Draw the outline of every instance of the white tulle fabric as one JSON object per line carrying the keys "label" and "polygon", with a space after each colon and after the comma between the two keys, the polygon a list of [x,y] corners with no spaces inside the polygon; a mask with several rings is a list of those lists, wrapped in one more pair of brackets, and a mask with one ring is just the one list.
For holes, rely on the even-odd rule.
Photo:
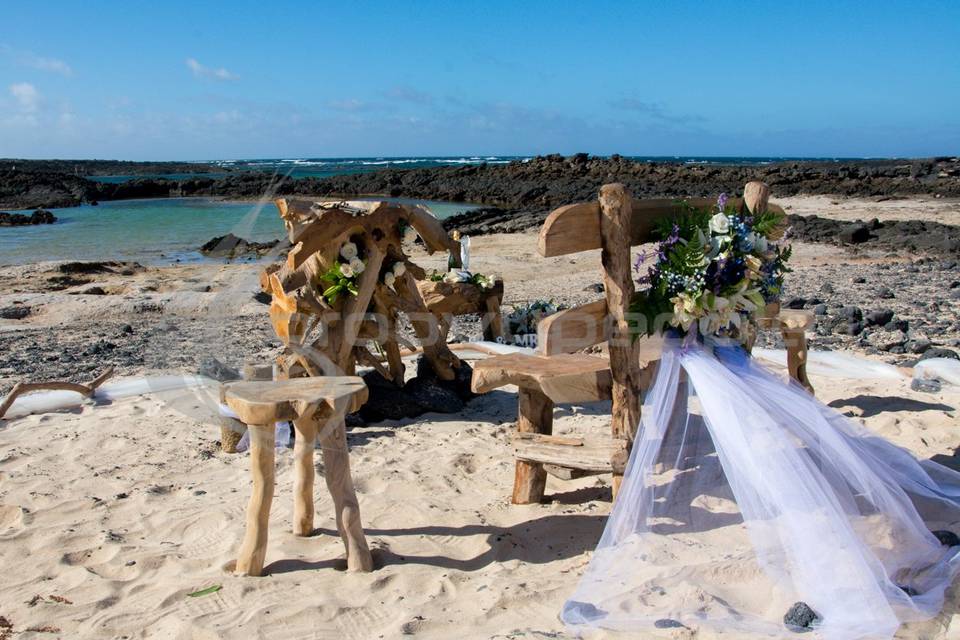
{"label": "white tulle fabric", "polygon": [[891,637],[902,622],[930,617],[941,609],[944,593],[958,569],[960,547],[944,547],[930,531],[944,529],[960,531],[960,475],[932,462],[923,462],[820,403],[798,385],[788,384],[750,358],[740,347],[668,344],[643,407],[641,423],[619,494],[601,540],[575,593],[564,606],[561,619],[576,631],[595,627],[626,631],[639,637],[656,628],[713,626],[730,632],[790,636],[782,617],[795,602],[804,601],[821,617],[812,636],[841,640]]}

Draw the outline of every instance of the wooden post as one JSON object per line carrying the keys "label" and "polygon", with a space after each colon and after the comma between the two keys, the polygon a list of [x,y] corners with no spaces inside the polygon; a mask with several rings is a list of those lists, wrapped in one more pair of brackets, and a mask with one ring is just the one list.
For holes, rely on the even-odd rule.
{"label": "wooden post", "polygon": [[[533,388],[519,387],[519,404],[517,430],[522,433],[552,434],[553,412],[554,402],[539,390]],[[512,504],[527,504],[540,502],[544,494],[547,474],[542,464],[518,460],[515,469],[515,480],[512,500]]]}
{"label": "wooden post", "polygon": [[250,432],[250,453],[253,487],[247,510],[245,535],[239,553],[235,569],[236,575],[262,576],[268,540],[268,522],[274,492],[275,474],[274,470],[275,458],[275,424],[269,425],[248,425]]}
{"label": "wooden post", "polygon": [[781,324],[781,332],[787,352],[787,362],[789,375],[807,389],[811,394],[815,393],[806,372],[807,354],[807,342],[803,328],[789,327],[785,324]]}
{"label": "wooden post", "polygon": [[314,503],[314,484],[316,471],[314,467],[314,451],[316,436],[316,425],[311,414],[297,418],[294,422],[296,436],[294,447],[294,500],[293,533],[298,536],[309,536],[313,533],[315,508]]}
{"label": "wooden post", "polygon": [[224,453],[236,453],[238,444],[247,428],[243,423],[226,417],[221,417],[221,451]]}
{"label": "wooden post", "polygon": [[319,435],[323,453],[323,460],[326,484],[333,500],[337,527],[346,548],[348,571],[372,572],[373,566],[372,559],[362,527],[359,507],[350,471],[344,419],[342,414],[326,420],[320,427]]}
{"label": "wooden post", "polygon": [[483,332],[484,340],[492,342],[496,342],[498,338],[505,338],[504,334],[502,314],[499,299],[495,296],[491,295],[486,298],[484,302],[486,313],[486,317],[483,323]]}
{"label": "wooden post", "polygon": [[743,205],[749,213],[762,213],[766,211],[769,200],[770,192],[769,186],[760,181],[751,181],[744,186]]}
{"label": "wooden post", "polygon": [[630,226],[631,214],[631,198],[622,184],[608,184],[601,187],[599,197],[601,213],[600,223],[602,246],[601,258],[607,308],[611,318],[609,350],[612,379],[612,430],[614,437],[632,440],[639,423],[640,409],[639,397],[640,387],[639,354],[630,333],[627,317],[634,290],[631,268],[630,250],[631,234]]}

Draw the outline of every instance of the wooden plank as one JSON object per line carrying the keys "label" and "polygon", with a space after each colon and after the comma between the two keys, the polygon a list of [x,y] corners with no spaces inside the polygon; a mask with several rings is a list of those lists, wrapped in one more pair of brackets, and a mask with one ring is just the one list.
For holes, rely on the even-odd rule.
{"label": "wooden plank", "polygon": [[[552,257],[601,248],[600,225],[600,206],[597,201],[570,205],[558,208],[549,215],[541,229],[538,239],[538,252],[545,257]],[[631,223],[630,244],[634,246],[650,242],[650,235],[659,219],[676,215],[678,199],[664,199],[631,200]],[[685,198],[686,203],[698,208],[715,206],[716,200],[712,198]],[[738,209],[743,203],[743,198],[731,198],[728,203]],[[783,214],[783,209],[770,203],[767,208]]]}
{"label": "wooden plank", "polygon": [[516,439],[511,442],[516,459],[543,465],[549,464],[565,468],[604,473],[613,471],[611,460],[614,456],[626,451],[627,441],[603,436],[588,439],[580,446],[571,446],[545,441],[537,437]]}
{"label": "wooden plank", "polygon": [[540,390],[554,402],[563,403],[596,401],[610,398],[611,379],[609,363],[606,359],[584,354],[564,354],[548,357],[523,354],[505,354],[475,362],[471,386],[474,393],[484,393],[509,384]]}
{"label": "wooden plank", "polygon": [[548,356],[564,353],[572,353],[608,340],[607,311],[607,300],[599,300],[594,302],[557,312],[541,320],[537,327],[538,341],[538,353]]}
{"label": "wooden plank", "polygon": [[562,480],[569,481],[586,477],[599,475],[605,472],[597,471],[591,471],[580,469],[573,469],[550,464],[543,464],[544,471],[549,475]]}

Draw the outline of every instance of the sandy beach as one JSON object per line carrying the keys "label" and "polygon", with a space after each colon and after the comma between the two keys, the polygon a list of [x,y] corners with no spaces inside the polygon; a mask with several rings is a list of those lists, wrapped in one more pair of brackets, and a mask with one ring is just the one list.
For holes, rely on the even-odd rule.
{"label": "sandy beach", "polygon": [[[228,571],[241,539],[249,484],[248,455],[221,453],[217,423],[187,394],[133,398],[0,422],[0,561],[6,577],[0,585],[0,613],[21,637],[224,638],[566,638],[558,613],[588,562],[610,508],[610,478],[601,476],[566,482],[549,478],[545,504],[510,506],[513,464],[507,437],[516,419],[516,389],[509,387],[472,400],[463,413],[377,423],[350,429],[351,464],[376,570],[369,574],[347,574],[328,493],[318,483],[316,535],[299,539],[292,534],[292,451],[279,449],[266,578],[236,578]],[[212,356],[231,366],[270,362],[280,347],[268,324],[267,307],[254,299],[261,262],[209,263],[144,268],[117,264],[97,272],[65,274],[57,262],[0,268],[0,309],[30,308],[21,319],[0,319],[0,393],[21,379],[86,378],[112,363],[121,377],[194,372]],[[799,308],[821,308],[810,345],[907,367],[929,349],[957,350],[959,333],[956,260],[799,242],[787,294]],[[909,378],[874,380],[814,376],[818,398],[918,456],[960,465],[957,412],[960,391],[948,385],[935,393],[911,391]],[[537,256],[535,232],[481,236],[473,240],[474,270],[504,278],[506,307],[542,298],[573,305],[599,298],[599,251],[547,259]],[[812,196],[775,199],[791,211],[841,219],[934,219],[949,225],[960,221],[956,201],[914,198],[885,202]],[[554,433],[604,432],[609,426],[609,403],[558,407]],[[903,626],[899,638],[960,638],[959,602],[951,591],[944,612],[934,620]],[[660,629],[655,638],[710,638],[711,631]],[[477,339],[478,324],[465,319],[450,334],[460,341]],[[692,559],[724,541],[717,530],[689,550]],[[892,327],[869,325],[870,313],[890,310]],[[445,267],[442,256],[412,256],[425,269]],[[853,336],[847,331],[852,307],[859,308],[863,326]],[[221,590],[198,598],[187,595],[217,584]]]}

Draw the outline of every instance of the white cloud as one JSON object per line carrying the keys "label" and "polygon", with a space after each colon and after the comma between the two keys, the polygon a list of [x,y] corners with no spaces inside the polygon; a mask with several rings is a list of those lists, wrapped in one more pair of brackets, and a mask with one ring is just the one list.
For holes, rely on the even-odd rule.
{"label": "white cloud", "polygon": [[12,84],[9,87],[9,92],[20,106],[21,110],[25,112],[33,112],[37,110],[40,98],[40,94],[34,85],[26,82]]}
{"label": "white cloud", "polygon": [[56,58],[37,56],[31,53],[24,53],[19,58],[20,62],[25,66],[39,70],[55,73],[68,77],[73,75],[73,70],[67,63],[62,60]]}
{"label": "white cloud", "polygon": [[231,72],[224,68],[214,68],[208,67],[202,64],[194,58],[186,58],[186,66],[192,71],[194,76],[200,78],[205,78],[223,81],[230,81],[239,79],[239,76]]}
{"label": "white cloud", "polygon": [[69,64],[60,59],[56,58],[38,55],[30,51],[24,50],[18,50],[4,44],[0,44],[0,54],[10,56],[18,66],[26,67],[47,72],[56,73],[68,77],[73,75],[73,71]]}

